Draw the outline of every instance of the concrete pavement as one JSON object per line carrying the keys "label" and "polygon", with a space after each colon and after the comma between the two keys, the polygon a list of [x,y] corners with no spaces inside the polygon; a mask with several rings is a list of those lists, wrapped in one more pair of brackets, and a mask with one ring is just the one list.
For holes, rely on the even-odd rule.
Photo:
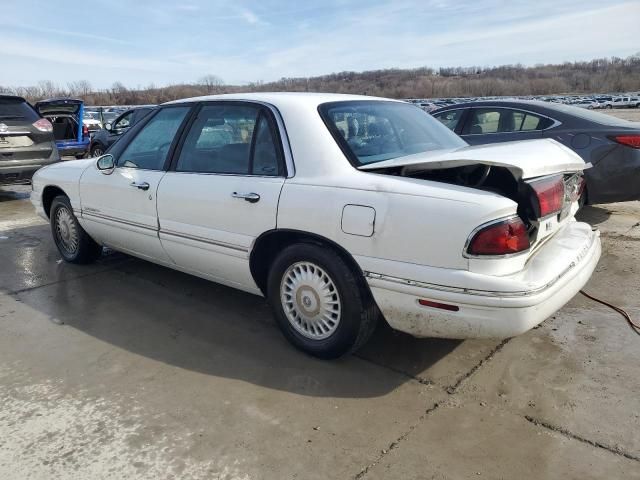
{"label": "concrete pavement", "polygon": [[[579,296],[542,326],[510,341],[456,341],[412,338],[381,325],[370,344],[357,355],[332,362],[319,361],[295,351],[281,336],[263,299],[116,253],[107,254],[94,266],[73,266],[62,262],[52,242],[48,225],[35,217],[27,198],[28,187],[0,188],[0,479],[278,479],[577,478],[640,478],[640,337],[633,335],[620,316]],[[640,318],[640,225],[640,204],[629,204],[585,209],[583,216],[603,230],[604,254],[587,290],[627,309],[636,318]]]}

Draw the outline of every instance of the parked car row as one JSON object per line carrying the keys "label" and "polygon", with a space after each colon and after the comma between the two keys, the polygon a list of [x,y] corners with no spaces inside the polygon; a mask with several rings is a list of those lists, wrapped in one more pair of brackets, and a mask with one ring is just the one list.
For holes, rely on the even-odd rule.
{"label": "parked car row", "polygon": [[469,102],[488,100],[492,101],[497,100],[534,100],[571,105],[581,108],[592,109],[635,108],[640,108],[640,92],[616,95],[605,95],[597,94],[585,96],[575,96],[577,95],[563,96],[559,95],[555,96],[495,97],[480,97],[428,99],[412,99],[406,100],[412,103],[418,104],[421,108],[428,112],[441,108]]}
{"label": "parked car row", "polygon": [[131,108],[95,109],[87,110],[81,100],[66,98],[51,99],[38,102],[33,106],[21,97],[5,95],[0,95],[0,184],[11,184],[30,183],[33,174],[38,168],[60,161],[62,157],[82,158],[90,155],[99,156],[125,132],[154,108],[147,106]]}

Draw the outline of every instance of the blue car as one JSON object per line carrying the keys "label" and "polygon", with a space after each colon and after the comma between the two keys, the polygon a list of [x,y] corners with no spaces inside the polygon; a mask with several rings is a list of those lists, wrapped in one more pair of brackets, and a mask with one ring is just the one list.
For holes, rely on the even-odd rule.
{"label": "blue car", "polygon": [[77,158],[82,158],[86,156],[89,150],[90,140],[90,135],[87,126],[83,124],[84,105],[82,100],[65,98],[60,98],[40,101],[35,104],[35,108],[41,116],[48,119],[53,126],[53,133],[60,156],[73,156]]}

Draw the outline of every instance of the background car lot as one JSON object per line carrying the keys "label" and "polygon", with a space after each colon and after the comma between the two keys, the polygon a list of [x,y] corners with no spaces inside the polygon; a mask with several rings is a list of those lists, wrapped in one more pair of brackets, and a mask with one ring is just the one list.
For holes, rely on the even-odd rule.
{"label": "background car lot", "polygon": [[[28,200],[29,187],[5,187],[0,192],[0,355],[0,477],[8,479],[41,478],[277,478],[542,478],[640,478],[639,341],[619,315],[580,296],[538,328],[509,341],[418,340],[382,327],[361,354],[330,363],[312,359],[290,348],[279,333],[262,299],[116,253],[87,268],[62,263],[50,237],[49,226],[36,217]],[[603,257],[586,290],[627,309],[635,319],[640,317],[640,250],[640,202],[585,208],[582,217],[603,230]]]}

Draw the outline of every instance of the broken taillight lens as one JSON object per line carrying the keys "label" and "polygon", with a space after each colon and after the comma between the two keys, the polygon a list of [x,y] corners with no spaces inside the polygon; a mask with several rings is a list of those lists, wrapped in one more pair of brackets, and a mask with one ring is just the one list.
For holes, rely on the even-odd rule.
{"label": "broken taillight lens", "polygon": [[53,128],[51,122],[46,119],[42,118],[33,123],[33,126],[40,131],[45,132],[52,132]]}
{"label": "broken taillight lens", "polygon": [[561,211],[563,206],[565,195],[565,186],[562,174],[557,176],[549,177],[529,182],[531,188],[534,196],[533,203],[535,218],[543,218]]}
{"label": "broken taillight lens", "polygon": [[523,221],[518,217],[513,217],[500,222],[489,225],[476,232],[470,242],[467,249],[467,253],[471,255],[501,255],[517,253],[529,249],[530,243],[527,229]]}

